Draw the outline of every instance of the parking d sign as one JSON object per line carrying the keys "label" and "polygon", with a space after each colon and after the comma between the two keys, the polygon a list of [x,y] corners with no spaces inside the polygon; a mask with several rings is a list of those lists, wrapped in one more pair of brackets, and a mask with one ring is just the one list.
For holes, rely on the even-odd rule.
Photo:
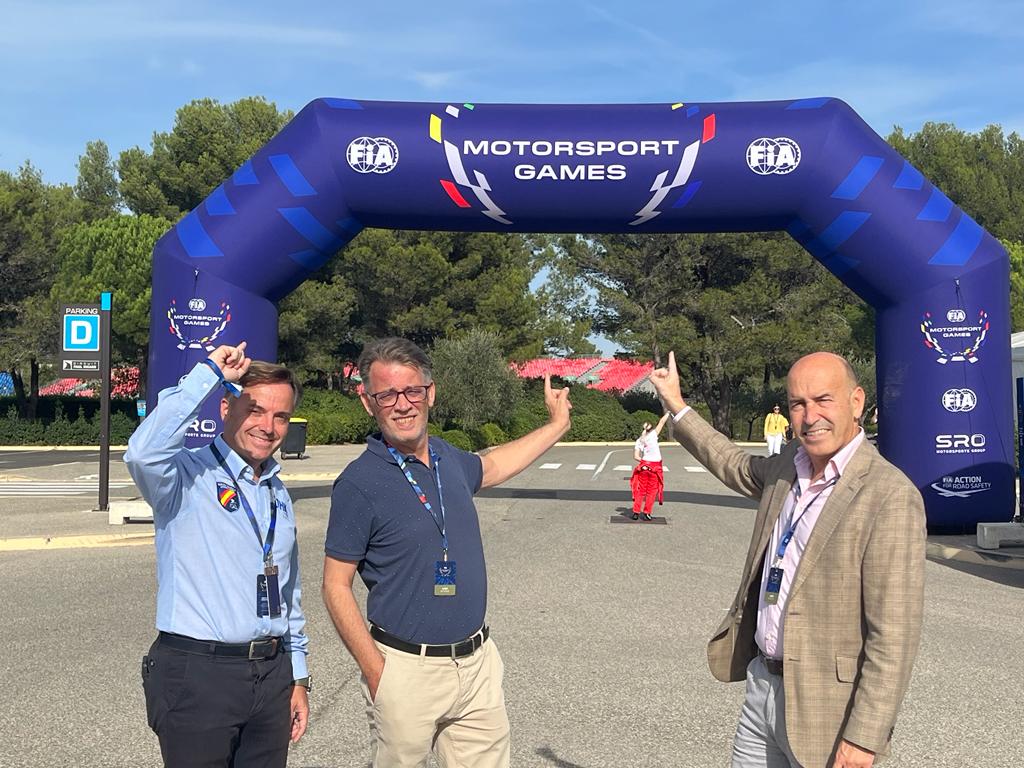
{"label": "parking d sign", "polygon": [[62,376],[73,378],[99,378],[101,373],[102,315],[100,305],[63,305],[61,309],[62,340],[60,362],[60,372]]}

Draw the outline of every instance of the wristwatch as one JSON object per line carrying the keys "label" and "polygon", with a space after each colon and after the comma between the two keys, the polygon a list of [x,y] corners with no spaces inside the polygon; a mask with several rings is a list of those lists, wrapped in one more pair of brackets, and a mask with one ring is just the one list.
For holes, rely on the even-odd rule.
{"label": "wristwatch", "polygon": [[301,686],[306,688],[307,692],[311,692],[313,688],[312,676],[307,676],[307,677],[296,679],[292,682],[294,686]]}

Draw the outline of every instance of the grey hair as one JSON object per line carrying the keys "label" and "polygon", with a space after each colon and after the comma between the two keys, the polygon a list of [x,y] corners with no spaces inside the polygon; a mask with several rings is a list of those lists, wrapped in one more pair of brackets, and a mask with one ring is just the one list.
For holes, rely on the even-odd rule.
{"label": "grey hair", "polygon": [[369,383],[370,369],[373,363],[377,362],[410,366],[418,369],[427,383],[432,382],[432,363],[426,352],[412,341],[398,337],[387,337],[370,342],[364,346],[357,364],[364,385],[369,393]]}

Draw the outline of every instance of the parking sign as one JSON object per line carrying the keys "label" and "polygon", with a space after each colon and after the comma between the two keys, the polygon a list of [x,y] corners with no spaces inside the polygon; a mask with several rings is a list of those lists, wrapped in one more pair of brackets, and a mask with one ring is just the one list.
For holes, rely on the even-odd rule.
{"label": "parking sign", "polygon": [[102,358],[103,322],[104,314],[100,305],[61,305],[61,316],[62,338],[60,361],[60,372],[63,377],[74,378],[102,378],[101,362]]}

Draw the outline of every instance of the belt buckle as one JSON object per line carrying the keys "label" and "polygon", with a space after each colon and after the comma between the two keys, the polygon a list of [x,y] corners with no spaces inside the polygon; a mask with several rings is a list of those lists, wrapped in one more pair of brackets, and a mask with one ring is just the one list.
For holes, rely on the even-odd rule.
{"label": "belt buckle", "polygon": [[266,654],[256,655],[256,650],[267,645],[269,643],[272,656],[276,648],[276,638],[272,638],[268,640],[255,640],[250,642],[248,657],[249,660],[264,659],[269,657]]}

